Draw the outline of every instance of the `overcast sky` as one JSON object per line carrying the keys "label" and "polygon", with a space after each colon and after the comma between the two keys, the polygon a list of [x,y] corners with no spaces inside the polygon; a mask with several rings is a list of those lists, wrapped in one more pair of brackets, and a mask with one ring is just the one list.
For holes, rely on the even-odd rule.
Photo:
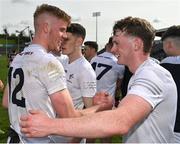
{"label": "overcast sky", "polygon": [[128,16],[134,16],[144,18],[151,22],[156,29],[163,28],[173,25],[180,25],[180,0],[0,0],[0,33],[3,33],[3,28],[7,26],[9,33],[15,33],[16,30],[21,30],[28,26],[33,30],[33,21],[32,17],[37,5],[44,3],[55,5],[62,9],[72,16],[73,22],[77,22],[83,25],[86,29],[87,33],[86,40],[96,40],[96,18],[91,16],[93,12],[101,12],[101,14],[98,18],[98,42],[101,47],[105,44],[112,32],[112,28],[114,24],[114,22]]}

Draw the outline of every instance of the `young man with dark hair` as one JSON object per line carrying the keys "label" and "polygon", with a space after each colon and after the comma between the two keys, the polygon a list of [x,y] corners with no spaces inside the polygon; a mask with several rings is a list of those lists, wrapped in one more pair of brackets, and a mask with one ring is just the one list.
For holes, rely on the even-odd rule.
{"label": "young man with dark hair", "polygon": [[128,17],[116,22],[113,28],[113,46],[112,50],[116,55],[118,59],[118,63],[126,65],[133,74],[128,85],[128,89],[127,94],[121,101],[118,108],[112,110],[96,113],[98,114],[91,114],[77,118],[57,119],[51,119],[41,112],[37,111],[32,111],[35,113],[21,117],[21,131],[25,133],[26,136],[35,137],[45,136],[49,134],[56,134],[68,136],[83,137],[91,138],[100,137],[106,137],[116,135],[123,135],[123,142],[130,143],[169,143],[174,142],[173,139],[174,134],[173,130],[176,114],[177,92],[176,85],[170,73],[150,58],[150,53],[155,35],[155,31],[149,22],[143,19],[139,18]]}
{"label": "young man with dark hair", "polygon": [[84,54],[85,58],[90,62],[93,57],[97,55],[98,48],[98,44],[94,41],[87,41],[85,42],[84,43],[85,47]]}
{"label": "young man with dark hair", "polygon": [[[86,35],[86,31],[84,27],[81,25],[77,23],[71,23],[67,28],[66,33],[67,31],[67,36],[64,41],[61,48],[62,49],[62,53],[63,55],[67,55],[68,59],[60,62],[64,65],[63,66],[66,74],[66,77],[67,87],[69,91],[72,98],[75,109],[79,109],[81,110],[85,107],[87,108],[92,106],[93,104],[93,98],[96,92],[96,75],[93,69],[90,64],[84,57],[82,54],[81,49],[84,40]],[[79,142],[80,140],[81,139],[76,139],[66,138],[66,141],[63,142],[71,142],[71,141],[75,142]],[[62,137],[56,137],[56,142],[61,142]],[[85,139],[84,138],[81,142],[85,141]]]}
{"label": "young man with dark hair", "polygon": [[86,31],[84,27],[81,25],[77,23],[71,23],[69,27],[67,29],[67,37],[64,42],[62,46],[62,53],[68,56],[69,60],[64,64],[64,68],[66,73],[67,84],[68,90],[69,90],[73,100],[74,105],[76,109],[83,109],[84,107],[88,107],[92,106],[92,99],[96,92],[96,75],[93,69],[90,64],[84,57],[82,54],[81,49],[84,40],[86,35]]}

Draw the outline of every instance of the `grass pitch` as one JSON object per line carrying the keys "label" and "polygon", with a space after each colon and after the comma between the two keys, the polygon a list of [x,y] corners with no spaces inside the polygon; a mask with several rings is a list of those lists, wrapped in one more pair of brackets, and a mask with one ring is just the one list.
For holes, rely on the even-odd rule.
{"label": "grass pitch", "polygon": [[[2,107],[1,102],[2,104],[2,97],[3,93],[1,91],[0,94],[0,143],[5,143],[7,139],[9,124],[8,114],[8,110]],[[7,81],[7,69],[8,71],[7,62],[7,57],[5,56],[0,56],[0,78],[3,82],[5,86],[6,83]]]}

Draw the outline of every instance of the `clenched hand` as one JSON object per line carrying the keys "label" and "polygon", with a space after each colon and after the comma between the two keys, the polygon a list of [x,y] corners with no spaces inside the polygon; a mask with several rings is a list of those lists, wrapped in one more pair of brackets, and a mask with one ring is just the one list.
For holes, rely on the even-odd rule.
{"label": "clenched hand", "polygon": [[39,110],[30,110],[28,115],[21,116],[20,120],[21,120],[20,124],[21,128],[21,132],[25,134],[25,136],[30,137],[43,137],[49,135],[50,133],[49,134],[51,127],[52,129],[50,122],[51,124],[51,121],[49,117],[43,112]]}

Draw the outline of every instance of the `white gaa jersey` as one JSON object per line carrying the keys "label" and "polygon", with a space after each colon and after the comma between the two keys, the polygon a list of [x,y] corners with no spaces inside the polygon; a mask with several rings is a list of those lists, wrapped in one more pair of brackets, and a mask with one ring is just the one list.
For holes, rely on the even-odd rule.
{"label": "white gaa jersey", "polygon": [[72,98],[74,105],[76,109],[83,109],[84,105],[83,101],[83,97],[92,97],[95,95],[96,91],[96,75],[93,69],[88,61],[82,56],[71,63],[69,64],[68,60],[64,66],[65,72],[66,74],[67,86]]}
{"label": "white gaa jersey", "polygon": [[39,138],[28,138],[23,135],[20,131],[19,123],[20,121],[20,116],[24,114],[28,114],[28,110],[35,109],[39,109],[47,113],[48,116],[54,118],[57,116],[54,110],[49,96],[54,93],[61,90],[67,88],[66,84],[65,73],[63,68],[61,64],[52,54],[48,54],[44,48],[39,45],[33,44],[23,50],[24,51],[17,55],[13,61],[9,70],[8,76],[9,88],[9,115],[11,127],[19,134],[20,138],[23,142],[29,143],[33,142],[40,143],[46,143],[51,142],[51,136],[47,137]]}
{"label": "white gaa jersey", "polygon": [[130,143],[170,143],[172,142],[174,125],[176,116],[177,100],[177,92],[176,85],[170,73],[154,61],[150,59],[149,59],[139,66],[139,67],[131,78],[128,85],[128,90],[127,94],[133,94],[139,96],[148,102],[152,107],[152,112],[142,121],[135,125],[133,129],[123,138],[123,142]]}
{"label": "white gaa jersey", "polygon": [[97,92],[101,91],[105,91],[109,93],[110,95],[114,97],[115,96],[115,92],[117,79],[122,79],[124,74],[125,67],[124,66],[117,63],[117,59],[113,54],[108,52],[105,52],[101,54],[96,56],[91,60],[91,64],[96,73],[97,87]]}
{"label": "white gaa jersey", "polygon": [[172,75],[177,87],[178,98],[177,105],[176,119],[174,129],[174,143],[180,143],[180,55],[178,56],[171,56],[167,57],[161,61],[161,66],[162,66],[168,70]]}

